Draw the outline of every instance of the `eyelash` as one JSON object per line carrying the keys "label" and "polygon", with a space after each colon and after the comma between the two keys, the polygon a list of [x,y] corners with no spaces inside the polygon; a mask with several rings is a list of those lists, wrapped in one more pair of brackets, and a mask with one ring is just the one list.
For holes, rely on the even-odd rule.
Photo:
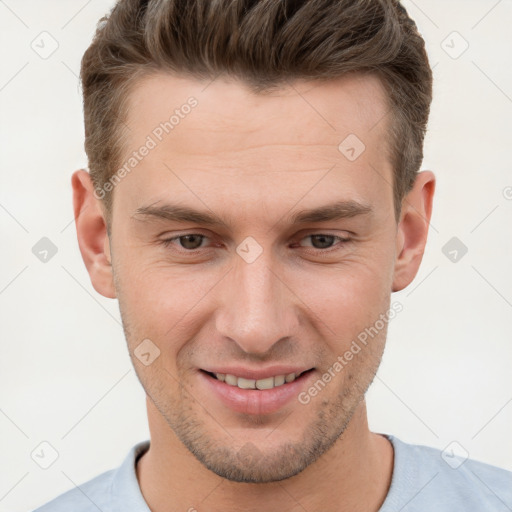
{"label": "eyelash", "polygon": [[[160,240],[165,248],[169,248],[174,241],[184,237],[191,236],[195,236],[202,237],[202,240],[209,238],[207,236],[200,233],[186,233],[167,239]],[[307,235],[300,240],[314,236],[323,236],[332,237],[338,240],[340,246],[344,246],[352,240],[349,238],[344,238],[337,235],[326,233],[315,233]],[[341,247],[334,246],[326,249],[315,249],[307,251],[308,252],[316,254],[327,254],[334,251],[341,250]],[[188,250],[186,249],[177,249],[180,254],[195,255],[200,251],[205,249],[203,248],[202,248]]]}

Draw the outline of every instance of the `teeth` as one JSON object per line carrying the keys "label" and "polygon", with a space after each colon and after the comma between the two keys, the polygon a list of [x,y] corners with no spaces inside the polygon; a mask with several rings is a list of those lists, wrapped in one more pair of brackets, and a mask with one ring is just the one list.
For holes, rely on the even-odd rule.
{"label": "teeth", "polygon": [[215,373],[215,377],[219,380],[229,385],[238,387],[242,389],[254,389],[265,390],[280,386],[284,384],[293,382],[300,374],[291,373],[286,375],[279,375],[258,380],[239,377],[229,374]]}
{"label": "teeth", "polygon": [[285,377],[284,375],[274,376],[274,386],[279,386],[284,384],[285,382]]}
{"label": "teeth", "polygon": [[237,386],[238,380],[234,375],[226,374],[225,379],[226,384],[228,384],[233,386]]}
{"label": "teeth", "polygon": [[271,389],[275,386],[275,382],[274,377],[268,377],[270,378],[261,379],[257,381],[256,382],[256,388],[261,390],[266,389]]}
{"label": "teeth", "polygon": [[256,380],[251,379],[247,379],[239,377],[238,380],[238,387],[242,389],[255,389],[256,387]]}

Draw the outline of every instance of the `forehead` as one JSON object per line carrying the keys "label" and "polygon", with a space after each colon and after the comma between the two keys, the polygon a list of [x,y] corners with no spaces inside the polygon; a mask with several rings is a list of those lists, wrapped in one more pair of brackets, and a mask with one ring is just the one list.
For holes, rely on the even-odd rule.
{"label": "forehead", "polygon": [[[345,135],[352,133],[369,142],[372,135],[386,135],[388,111],[387,94],[380,80],[374,75],[351,74],[334,80],[314,81],[295,81],[266,92],[254,93],[245,83],[233,78],[219,77],[214,80],[199,81],[167,74],[157,73],[139,81],[129,95],[127,124],[136,130],[133,135],[149,133],[159,124],[169,120],[173,113],[179,114],[179,123],[173,127],[172,137],[176,142],[195,143],[186,131],[177,129],[179,124],[191,130],[221,133],[229,133],[230,137],[223,140],[223,147],[218,146],[219,140],[215,140],[215,149],[230,149],[249,136],[261,142],[272,141],[275,134],[283,141],[287,138],[294,143],[322,143],[336,146]],[[191,97],[197,101],[191,116],[178,111],[190,109],[185,107]],[[200,151],[212,147],[208,140],[202,140]]]}
{"label": "forehead", "polygon": [[[370,75],[353,75],[334,80],[315,82],[297,81],[263,94],[255,94],[239,80],[220,77],[212,81],[201,81],[164,74],[158,74],[144,79],[134,87],[129,98],[126,122],[129,128],[125,149],[125,162],[144,145],[152,147],[132,167],[115,191],[119,196],[122,188],[134,207],[140,207],[143,200],[155,201],[184,193],[198,205],[201,197],[215,198],[219,206],[227,200],[260,200],[260,209],[265,209],[276,200],[289,203],[300,199],[308,189],[315,189],[313,196],[325,200],[344,199],[390,207],[392,172],[387,153],[388,102],[385,90],[377,77]],[[336,195],[336,190],[345,193]]]}

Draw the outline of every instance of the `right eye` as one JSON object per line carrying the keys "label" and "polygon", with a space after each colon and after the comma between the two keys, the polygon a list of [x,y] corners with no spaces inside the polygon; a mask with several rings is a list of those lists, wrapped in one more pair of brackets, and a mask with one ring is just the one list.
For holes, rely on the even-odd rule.
{"label": "right eye", "polygon": [[203,240],[207,238],[206,236],[199,233],[188,233],[169,238],[161,241],[164,247],[171,247],[171,245],[177,245],[173,243],[178,240],[181,246],[181,249],[178,248],[178,252],[186,252],[190,253],[197,250],[201,249],[201,245]]}

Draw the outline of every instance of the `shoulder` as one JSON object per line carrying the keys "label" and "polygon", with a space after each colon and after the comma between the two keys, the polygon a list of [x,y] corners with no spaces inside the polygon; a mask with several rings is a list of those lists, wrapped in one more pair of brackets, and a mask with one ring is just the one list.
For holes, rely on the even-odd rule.
{"label": "shoulder", "polygon": [[122,463],[118,468],[107,471],[79,485],[60,495],[33,511],[36,512],[112,512],[120,510],[127,512],[134,510],[141,512],[150,512],[141,493],[136,474],[136,461],[149,447],[149,440],[140,442],[131,448]]}
{"label": "shoulder", "polygon": [[116,470],[112,469],[99,475],[84,483],[58,496],[37,509],[33,512],[98,512],[98,510],[110,510],[105,506],[109,496],[109,490],[111,486],[113,477]]}
{"label": "shoulder", "polygon": [[383,512],[397,507],[404,512],[433,510],[454,512],[459,511],[469,512],[476,511],[502,511],[512,510],[512,472],[466,457],[455,455],[450,446],[445,451],[432,447],[407,443],[392,436],[387,436],[393,445],[395,454],[395,463],[390,490],[381,510]]}

